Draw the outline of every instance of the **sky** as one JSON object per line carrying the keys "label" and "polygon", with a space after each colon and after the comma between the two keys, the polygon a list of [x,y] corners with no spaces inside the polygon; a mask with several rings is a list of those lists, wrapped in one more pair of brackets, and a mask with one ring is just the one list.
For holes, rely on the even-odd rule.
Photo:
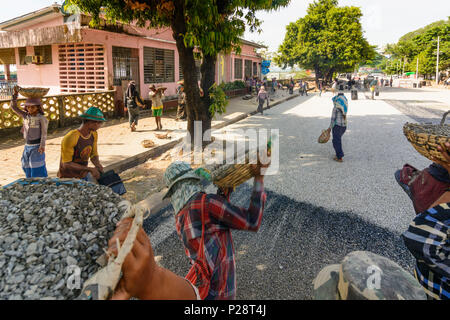
{"label": "sky", "polygon": [[[366,38],[371,45],[376,45],[380,48],[389,43],[396,43],[400,37],[407,33],[423,27],[435,21],[446,19],[450,14],[450,0],[339,0],[339,6],[355,6],[360,7],[363,13],[362,23]],[[264,21],[262,25],[263,32],[261,34],[246,32],[244,38],[253,41],[262,41],[269,47],[269,51],[275,52],[284,39],[286,27],[290,22],[294,22],[305,15],[308,6],[314,0],[291,0],[291,4],[287,8],[269,13],[261,12],[256,15]],[[3,4],[0,13],[0,22],[46,7],[56,2],[61,3],[61,0],[18,0],[14,1],[0,0]]]}

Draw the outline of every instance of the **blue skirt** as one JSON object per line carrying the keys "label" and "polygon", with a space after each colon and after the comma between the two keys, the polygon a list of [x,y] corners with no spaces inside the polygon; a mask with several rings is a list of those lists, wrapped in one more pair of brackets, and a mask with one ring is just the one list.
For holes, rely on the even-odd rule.
{"label": "blue skirt", "polygon": [[26,175],[26,178],[43,177],[48,177],[47,171],[45,163],[45,153],[41,154],[38,151],[40,145],[25,145],[21,161],[22,161],[22,167]]}

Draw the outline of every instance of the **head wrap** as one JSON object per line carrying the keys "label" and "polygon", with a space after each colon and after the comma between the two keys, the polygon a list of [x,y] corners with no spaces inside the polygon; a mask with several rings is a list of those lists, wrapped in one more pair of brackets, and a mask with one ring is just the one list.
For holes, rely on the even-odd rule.
{"label": "head wrap", "polygon": [[178,214],[183,208],[191,199],[195,195],[200,192],[205,192],[202,184],[199,180],[195,179],[184,179],[186,180],[181,180],[175,184],[172,188],[172,193],[170,201],[174,209],[175,214]]}

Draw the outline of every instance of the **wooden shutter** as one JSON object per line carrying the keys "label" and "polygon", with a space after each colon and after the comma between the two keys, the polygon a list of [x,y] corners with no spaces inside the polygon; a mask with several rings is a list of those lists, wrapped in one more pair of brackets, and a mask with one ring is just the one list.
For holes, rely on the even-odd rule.
{"label": "wooden shutter", "polygon": [[235,58],[235,74],[234,78],[237,79],[242,79],[243,76],[242,71],[242,59]]}
{"label": "wooden shutter", "polygon": [[250,60],[245,60],[245,77],[250,78],[252,77],[252,61]]}

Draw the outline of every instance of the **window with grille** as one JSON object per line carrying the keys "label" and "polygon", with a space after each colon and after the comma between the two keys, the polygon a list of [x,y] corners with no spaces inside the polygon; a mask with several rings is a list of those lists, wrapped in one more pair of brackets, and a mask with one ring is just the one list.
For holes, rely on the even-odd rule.
{"label": "window with grille", "polygon": [[257,76],[258,74],[258,66],[257,62],[253,62],[253,76]]}
{"label": "window with grille", "polygon": [[115,86],[121,86],[123,80],[134,80],[139,85],[139,60],[137,57],[133,57],[132,50],[131,48],[112,46],[113,67],[113,71],[114,77],[113,81]]}
{"label": "window with grille", "polygon": [[252,76],[252,61],[250,60],[245,60],[245,77],[247,78],[251,78]]}
{"label": "window with grille", "polygon": [[235,70],[234,74],[235,74],[234,78],[237,79],[242,79],[243,77],[242,60],[243,59],[239,59],[235,58],[234,68]]}
{"label": "window with grille", "polygon": [[144,84],[157,83],[164,83],[175,82],[175,67],[174,50],[161,49],[149,47],[144,47]]}
{"label": "window with grille", "polygon": [[19,56],[19,61],[20,65],[25,65],[26,63],[25,64],[25,59],[27,52],[26,47],[20,47],[18,48]]}
{"label": "window with grille", "polygon": [[52,64],[52,46],[50,45],[46,45],[44,46],[35,46],[34,49],[34,55],[43,57],[43,64]]}

